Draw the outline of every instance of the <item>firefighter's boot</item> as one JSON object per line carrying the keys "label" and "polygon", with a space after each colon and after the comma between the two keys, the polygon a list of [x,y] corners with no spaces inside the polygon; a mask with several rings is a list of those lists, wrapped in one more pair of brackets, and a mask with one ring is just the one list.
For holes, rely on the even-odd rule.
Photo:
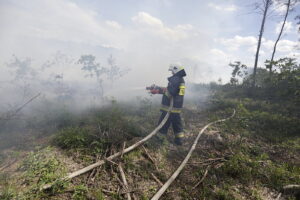
{"label": "firefighter's boot", "polygon": [[182,145],[183,143],[184,133],[182,132],[179,133],[175,135],[174,143],[177,145]]}

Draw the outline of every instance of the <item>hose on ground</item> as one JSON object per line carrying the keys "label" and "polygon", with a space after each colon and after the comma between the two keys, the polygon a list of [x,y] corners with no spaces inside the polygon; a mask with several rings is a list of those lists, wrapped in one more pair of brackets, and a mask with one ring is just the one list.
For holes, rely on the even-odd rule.
{"label": "hose on ground", "polygon": [[179,174],[183,169],[187,163],[192,154],[195,149],[197,144],[200,137],[207,128],[212,125],[221,122],[223,122],[233,117],[234,116],[236,111],[234,110],[232,115],[230,117],[212,122],[208,124],[203,128],[201,130],[198,134],[194,142],[185,158],[177,169],[172,175],[159,190],[151,199],[152,200],[157,200],[161,197],[171,184],[177,177]]}

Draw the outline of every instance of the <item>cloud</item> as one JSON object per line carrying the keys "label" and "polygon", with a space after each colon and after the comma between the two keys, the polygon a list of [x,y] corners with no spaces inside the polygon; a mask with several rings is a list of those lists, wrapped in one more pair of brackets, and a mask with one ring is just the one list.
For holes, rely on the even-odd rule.
{"label": "cloud", "polygon": [[137,24],[140,29],[140,31],[143,31],[148,33],[153,34],[168,40],[177,40],[186,39],[188,36],[188,31],[189,31],[193,30],[193,26],[189,24],[179,25],[173,28],[167,26],[159,19],[150,15],[149,13],[143,12],[139,12],[136,16],[132,17],[132,21]]}
{"label": "cloud", "polygon": [[118,22],[114,21],[107,20],[106,22],[105,20],[106,25],[107,25],[112,28],[117,29],[118,29],[118,30],[122,28],[122,27]]}
{"label": "cloud", "polygon": [[298,44],[298,42],[296,42],[288,40],[280,40],[278,43],[277,51],[282,52],[287,52],[285,53],[292,52],[296,51],[296,47]]}
{"label": "cloud", "polygon": [[237,35],[232,38],[227,39],[223,38],[217,39],[216,41],[221,43],[222,45],[226,46],[227,49],[231,51],[235,51],[242,47],[250,47],[257,44],[257,38],[256,38],[253,36],[247,36],[245,37]]}
{"label": "cloud", "polygon": [[223,11],[232,12],[237,10],[237,6],[233,5],[234,4],[228,5],[220,5],[212,3],[209,3],[208,6],[218,11]]}
{"label": "cloud", "polygon": [[269,52],[270,51],[273,50],[275,42],[271,40],[268,40],[264,38],[262,38],[262,47],[266,48]]}
{"label": "cloud", "polygon": [[281,15],[284,15],[286,12],[287,8],[284,2],[283,4],[281,1],[272,1],[273,5],[271,6],[273,6],[273,10],[277,13]]}
{"label": "cloud", "polygon": [[[113,20],[102,13],[87,9],[86,3],[76,3],[70,0],[32,0],[28,2],[11,0],[12,4],[0,2],[0,53],[1,59],[5,60],[3,55],[10,55],[14,53],[23,57],[40,58],[41,54],[50,55],[59,50],[70,55],[75,55],[76,59],[83,54],[95,54],[100,63],[105,63],[107,55],[112,54],[116,56],[118,64],[131,68],[131,72],[119,81],[124,85],[143,85],[154,82],[158,84],[165,83],[163,77],[168,76],[167,66],[171,63],[178,61],[187,66],[197,66],[197,73],[193,75],[196,79],[204,74],[206,81],[229,74],[226,66],[231,61],[238,60],[252,64],[253,56],[257,43],[257,37],[237,35],[228,38],[222,37],[213,41],[217,35],[232,33],[223,29],[228,26],[222,22],[224,26],[215,26],[202,17],[196,22],[182,17],[179,24],[176,20],[165,18],[159,18],[154,14],[156,10],[152,12],[139,10],[140,6],[135,7],[133,12],[125,12],[121,15],[122,19],[115,14]],[[231,12],[238,8],[233,4],[224,5],[210,4],[210,7],[218,11]],[[274,41],[263,39],[262,50],[268,55],[273,46]],[[202,15],[213,18],[217,21],[225,19],[218,19],[215,13],[204,5]],[[286,53],[293,43],[284,42],[279,45],[279,51]],[[71,77],[82,77],[81,73],[75,70]],[[168,9],[176,4],[169,4]],[[188,71],[190,79],[192,72]],[[116,9],[111,12],[118,13]],[[236,24],[234,20],[229,23]],[[156,76],[158,71],[160,75]]]}
{"label": "cloud", "polygon": [[[120,48],[118,42],[114,39],[114,34],[110,28],[119,29],[122,27],[116,22],[107,20],[107,21],[99,20],[97,14],[90,10],[86,10],[74,3],[66,0],[48,0],[40,1],[34,0],[29,4],[22,2],[14,1],[17,6],[13,6],[10,4],[1,5],[0,11],[8,20],[0,20],[0,26],[3,31],[0,40],[15,37],[19,39],[25,37],[33,41],[42,40],[50,40],[62,42],[69,42],[90,45],[107,46]],[[7,23],[11,19],[16,19],[11,23]]]}
{"label": "cloud", "polygon": [[222,57],[220,58],[224,58],[228,56],[221,50],[214,48],[215,49],[211,49],[210,52],[211,53],[215,56],[219,58]]}
{"label": "cloud", "polygon": [[[237,56],[231,56],[231,58],[235,58],[235,60],[240,60],[248,66],[252,66],[254,61],[254,56],[256,52],[257,48],[257,38],[253,36],[240,36],[238,35],[232,38],[220,38],[215,40],[215,44],[221,44],[226,50],[222,52],[219,52],[215,50],[213,52],[217,55],[225,60],[224,55],[230,56],[231,53]],[[296,47],[299,42],[288,40],[280,40],[278,43],[276,52],[275,59],[282,57],[292,57],[296,58],[300,54],[296,51]],[[275,41],[264,38],[262,40],[259,56],[259,66],[264,66],[263,60],[270,59],[274,47]]]}
{"label": "cloud", "polygon": [[[286,21],[284,28],[283,33],[289,33],[293,31],[294,29],[292,22]],[[280,31],[282,27],[283,21],[276,24],[275,32],[278,34]]]}
{"label": "cloud", "polygon": [[136,22],[143,25],[147,25],[152,27],[163,28],[164,26],[161,20],[152,16],[149,14],[145,12],[139,12],[137,16],[132,17],[132,21]]}

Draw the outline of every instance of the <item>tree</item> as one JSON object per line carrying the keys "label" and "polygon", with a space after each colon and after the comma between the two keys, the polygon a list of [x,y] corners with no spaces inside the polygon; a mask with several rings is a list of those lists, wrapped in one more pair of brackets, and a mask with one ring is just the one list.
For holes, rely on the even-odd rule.
{"label": "tree", "polygon": [[116,80],[124,75],[129,72],[129,68],[122,69],[116,64],[115,60],[112,55],[109,56],[107,60],[109,66],[105,67],[96,62],[96,57],[92,55],[82,55],[78,62],[79,64],[83,64],[81,70],[85,71],[86,73],[85,77],[92,77],[90,78],[96,77],[97,82],[100,89],[100,96],[103,100],[104,95],[103,80],[108,80],[113,84],[115,80]]}
{"label": "tree", "polygon": [[16,86],[21,90],[22,96],[22,101],[30,97],[33,93],[31,85],[32,85],[34,80],[37,79],[38,72],[32,67],[32,60],[29,58],[21,59],[14,55],[13,56],[13,60],[6,64],[9,69],[11,69],[11,72],[14,77],[11,83]]}
{"label": "tree", "polygon": [[[295,20],[299,20],[297,21],[297,25],[299,25],[298,33],[299,32],[300,34],[300,15],[299,15],[295,17]],[[299,50],[300,48],[300,46],[298,45]],[[300,42],[300,38],[299,36],[299,40]]]}
{"label": "tree", "polygon": [[258,62],[258,59],[260,50],[261,42],[264,30],[266,20],[268,11],[270,7],[272,4],[272,0],[262,0],[262,3],[260,4],[256,4],[256,8],[262,10],[263,12],[263,16],[261,25],[259,35],[258,41],[257,48],[255,56],[254,68],[253,73],[253,78],[252,87],[256,86],[255,85],[256,79],[256,74]]}
{"label": "tree", "polygon": [[233,68],[231,80],[230,78],[230,84],[233,85],[237,85],[239,82],[239,78],[244,78],[248,75],[247,66],[243,64],[239,61],[235,61],[234,63],[230,63],[229,66]]}
{"label": "tree", "polygon": [[267,65],[267,68],[269,68],[269,72],[271,75],[272,71],[272,70],[274,58],[276,51],[277,45],[282,35],[287,18],[288,15],[290,10],[291,0],[288,0],[287,4],[286,5],[286,11],[283,22],[281,28],[281,29],[277,38],[276,42],[275,42],[271,58],[270,63],[271,64]]}
{"label": "tree", "polygon": [[130,71],[128,68],[122,69],[116,64],[115,58],[111,55],[110,55],[107,60],[109,67],[107,71],[107,74],[108,78],[111,82],[111,84],[113,84],[115,80],[116,80],[124,75]]}
{"label": "tree", "polygon": [[87,73],[85,76],[86,77],[92,77],[90,78],[96,77],[96,80],[98,84],[100,90],[99,93],[100,97],[103,99],[104,94],[103,83],[103,75],[105,75],[108,71],[108,69],[100,65],[100,63],[96,63],[95,58],[96,60],[96,57],[92,55],[82,55],[78,62],[78,63],[83,65],[81,69]]}

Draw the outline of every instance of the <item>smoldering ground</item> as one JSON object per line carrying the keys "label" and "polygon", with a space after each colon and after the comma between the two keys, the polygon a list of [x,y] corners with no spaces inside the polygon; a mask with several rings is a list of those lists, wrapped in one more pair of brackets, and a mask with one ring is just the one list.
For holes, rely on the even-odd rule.
{"label": "smoldering ground", "polygon": [[[128,108],[139,108],[145,106],[144,104],[152,105],[152,108],[158,109],[162,97],[159,95],[151,95],[146,91],[146,87],[154,83],[162,86],[166,86],[168,73],[164,78],[162,75],[153,77],[153,83],[147,80],[143,81],[138,81],[132,80],[132,73],[135,74],[130,67],[124,67],[119,65],[116,58],[110,55],[101,63],[97,57],[90,54],[74,58],[58,51],[55,55],[43,62],[28,58],[22,58],[14,56],[3,64],[1,68],[3,79],[0,89],[1,95],[0,104],[1,122],[0,120],[1,148],[4,148],[15,145],[20,146],[25,146],[32,137],[43,137],[53,133],[62,127],[72,125],[72,116],[80,116],[88,110],[98,109],[102,107],[110,106],[115,103]],[[209,89],[201,91],[201,93],[193,94],[194,84],[188,81],[186,93],[186,102],[190,105],[199,105],[206,101],[209,95]],[[168,68],[166,65],[165,69],[166,73]]]}

